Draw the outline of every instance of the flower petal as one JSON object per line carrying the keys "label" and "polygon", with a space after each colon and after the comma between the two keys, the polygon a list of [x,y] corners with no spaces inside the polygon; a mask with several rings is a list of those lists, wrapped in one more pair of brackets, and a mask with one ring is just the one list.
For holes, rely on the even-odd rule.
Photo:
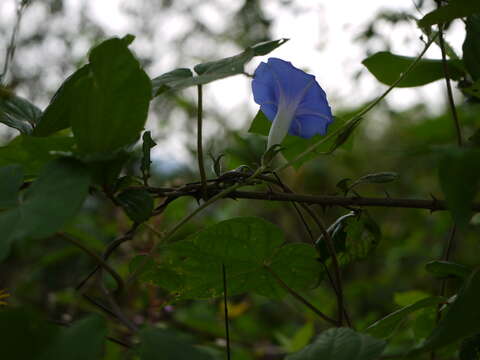
{"label": "flower petal", "polygon": [[280,91],[285,97],[289,101],[297,98],[303,91],[315,78],[313,75],[308,74],[301,70],[295,67],[289,62],[276,58],[269,58],[267,64],[270,69],[271,69],[273,76],[277,82]]}
{"label": "flower petal", "polygon": [[[254,101],[261,106],[266,105],[274,105],[278,104],[279,90],[278,84],[274,77],[271,69],[267,64],[262,62],[255,71],[254,76],[252,83],[252,90],[254,97]],[[269,120],[273,121],[275,114],[269,116],[266,114]],[[276,108],[275,111],[276,114]]]}
{"label": "flower petal", "polygon": [[318,113],[323,115],[330,119],[330,123],[333,119],[330,107],[327,100],[326,94],[316,81],[308,90],[305,94],[297,109],[296,113],[300,115],[306,113]]}
{"label": "flower petal", "polygon": [[325,135],[327,131],[328,125],[332,122],[321,118],[315,114],[306,114],[302,115],[297,115],[293,121],[290,128],[289,133],[293,135],[299,136],[303,138],[310,138],[318,134]]}
{"label": "flower petal", "polygon": [[252,83],[252,89],[255,101],[269,120],[273,122],[269,135],[268,146],[281,142],[287,133],[305,138],[309,138],[317,134],[325,135],[329,124],[333,121],[333,116],[324,91],[316,81],[315,77],[295,67],[289,62],[276,58],[269,58],[267,63],[262,62],[256,69]]}
{"label": "flower petal", "polygon": [[273,104],[267,103],[269,104],[264,104],[260,106],[261,111],[262,111],[267,118],[271,121],[273,121],[277,113],[277,106],[274,104]]}

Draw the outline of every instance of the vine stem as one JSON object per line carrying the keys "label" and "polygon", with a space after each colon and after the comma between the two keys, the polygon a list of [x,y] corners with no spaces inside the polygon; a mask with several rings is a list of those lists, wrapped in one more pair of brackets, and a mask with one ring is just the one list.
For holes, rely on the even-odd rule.
{"label": "vine stem", "polygon": [[222,276],[223,280],[224,300],[224,310],[225,324],[226,342],[227,360],[231,359],[230,341],[229,324],[228,310],[227,297],[228,299],[227,290],[227,282],[225,264],[222,263]]}
{"label": "vine stem", "polygon": [[201,181],[202,187],[202,191],[203,199],[207,199],[207,185],[205,168],[204,164],[203,149],[203,143],[202,145],[203,137],[203,93],[202,86],[200,83],[197,87],[197,154],[198,164]]}
{"label": "vine stem", "polygon": [[[153,247],[150,252],[150,254],[154,254],[159,248],[161,243],[169,241],[171,238],[179,229],[200,212],[214,203],[218,200],[225,197],[243,185],[244,183],[237,183],[225,189],[217,193],[217,194],[210,198],[180,221],[171,229],[166,233],[161,242],[157,242]],[[127,280],[127,288],[131,285],[140,272],[144,267],[146,263],[146,258],[144,258],[136,269],[135,269]],[[248,183],[263,173],[262,172],[266,169],[261,165],[252,175],[245,180],[245,184]]]}
{"label": "vine stem", "polygon": [[[448,65],[446,57],[445,44],[443,34],[444,24],[438,24],[439,44],[441,50],[442,60],[442,65],[444,74],[447,93],[447,97],[452,120],[453,121],[456,133],[457,143],[459,147],[463,147],[463,135],[455,105],[448,68]],[[455,224],[454,224],[449,235],[442,257],[444,261],[449,261],[452,250],[457,228]],[[440,296],[444,296],[446,291],[447,279],[441,281]],[[440,306],[437,306],[436,323],[438,324],[441,318]],[[436,360],[436,355],[435,351],[431,351],[430,358],[432,360]],[[441,1],[436,0],[437,8],[441,8]]]}
{"label": "vine stem", "polygon": [[[447,242],[443,251],[442,260],[447,262],[450,258],[453,247],[456,231],[457,230],[456,225],[453,225],[449,234]],[[447,283],[447,279],[442,279],[439,294],[441,297],[445,296]],[[437,305],[436,318],[437,326],[441,319],[441,304]],[[436,353],[433,349],[430,353],[430,360],[436,360]]]}
{"label": "vine stem", "polygon": [[[446,58],[446,54],[443,33],[443,24],[439,24],[438,27],[439,40],[442,58],[442,63],[445,80],[447,92],[447,96],[451,115],[454,125],[456,133],[457,141],[458,146],[463,147],[463,140],[462,129],[459,120],[455,105],[449,74],[448,65]],[[439,2],[437,1],[438,6],[440,6]]]}
{"label": "vine stem", "polygon": [[274,172],[280,171],[290,167],[293,163],[297,162],[316,150],[321,145],[343,131],[353,123],[357,121],[369,112],[389,94],[412,70],[420,61],[433,42],[437,39],[438,33],[433,35],[425,45],[423,50],[400,76],[385,92],[346,122],[339,128],[320,140],[310,146],[303,152],[293,159],[275,169]]}

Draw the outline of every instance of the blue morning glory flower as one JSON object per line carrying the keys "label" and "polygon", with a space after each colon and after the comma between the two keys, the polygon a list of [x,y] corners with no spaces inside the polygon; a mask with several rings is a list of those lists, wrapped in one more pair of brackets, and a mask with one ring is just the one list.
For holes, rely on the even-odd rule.
{"label": "blue morning glory flower", "polygon": [[269,58],[267,63],[262,62],[255,71],[252,83],[252,89],[255,102],[260,105],[261,110],[269,120],[273,122],[269,134],[267,148],[282,142],[287,133],[305,138],[309,138],[317,134],[325,135],[329,124],[334,120],[325,93],[313,76],[295,67],[289,62],[276,58]]}

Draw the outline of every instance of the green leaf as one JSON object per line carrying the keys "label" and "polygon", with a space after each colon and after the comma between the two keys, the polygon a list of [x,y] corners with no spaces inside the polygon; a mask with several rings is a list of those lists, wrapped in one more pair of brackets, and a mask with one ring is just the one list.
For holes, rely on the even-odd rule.
{"label": "green leaf", "polygon": [[23,166],[26,177],[36,176],[47,163],[60,156],[69,155],[72,153],[74,146],[74,139],[70,137],[58,137],[38,138],[30,136],[22,135],[15,138],[5,146],[0,147],[0,166],[15,164],[19,164]]}
{"label": "green leaf", "polygon": [[433,307],[429,307],[421,310],[415,316],[411,330],[413,330],[414,335],[416,340],[423,340],[428,337],[437,324],[438,308]]}
{"label": "green leaf", "polygon": [[[369,71],[382,83],[388,85],[392,85],[411,64],[415,61],[415,57],[409,57],[396,55],[389,52],[378,52],[363,60],[362,64],[366,66]],[[421,86],[443,78],[444,78],[444,72],[442,60],[421,59],[417,64],[401,82],[396,87],[412,87]],[[464,73],[461,60],[448,60],[449,77],[454,80],[459,80]]]}
{"label": "green leaf", "polygon": [[194,69],[198,76],[194,76],[192,72],[188,69],[182,68],[171,71],[153,79],[152,82],[155,97],[169,90],[181,90],[188,87],[208,83],[231,76],[243,73],[245,64],[250,61],[253,57],[266,55],[278,47],[284,44],[289,39],[279,39],[260,43],[247,48],[241,53],[237,55],[219,60],[196,65]]}
{"label": "green leaf", "polygon": [[37,124],[42,114],[40,109],[25,99],[17,96],[12,92],[0,86],[0,123],[3,123],[8,126],[16,129],[24,134],[30,134],[32,131],[33,125]]}
{"label": "green leaf", "polygon": [[134,257],[133,257],[128,266],[129,270],[130,275],[131,274],[135,273],[137,277],[137,278],[142,279],[142,275],[145,273],[154,269],[156,263],[152,257],[147,255],[138,255]]}
{"label": "green leaf", "polygon": [[78,360],[87,360],[103,359],[103,349],[107,332],[105,320],[97,315],[93,315],[89,317],[76,322],[70,327],[61,332],[50,345],[44,354],[38,357],[39,360],[57,360],[61,359]]}
{"label": "green leaf", "polygon": [[258,111],[253,120],[248,131],[250,133],[258,134],[259,135],[268,136],[271,125],[271,123],[265,115],[261,110],[258,110]]}
{"label": "green leaf", "polygon": [[90,69],[88,65],[84,65],[67,78],[56,92],[41,117],[38,124],[31,135],[43,137],[48,136],[56,132],[71,127],[71,118],[76,115],[73,114],[75,103],[79,101],[78,96],[80,95],[75,91],[75,87],[79,80],[88,76]]}
{"label": "green leaf", "polygon": [[380,241],[381,237],[381,233],[380,229],[374,220],[365,211],[361,213],[360,218],[349,218],[349,223],[345,230],[347,234],[346,251],[338,256],[339,263],[345,265],[354,261],[366,259],[369,255],[373,253]]}
{"label": "green leaf", "polygon": [[412,304],[404,307],[392,313],[377,321],[368,327],[365,331],[373,336],[380,338],[389,338],[395,331],[401,323],[403,321],[411,314],[421,309],[435,307],[439,304],[446,300],[442,297],[429,297],[419,300]]}
{"label": "green leaf", "polygon": [[0,168],[0,209],[4,209],[16,206],[18,203],[18,193],[20,188],[23,183],[24,174],[21,165],[8,165]]}
{"label": "green leaf", "polygon": [[294,352],[298,351],[307,346],[314,334],[315,329],[314,327],[314,323],[310,321],[307,323],[297,331],[291,340],[288,349],[289,352]]}
{"label": "green leaf", "polygon": [[138,188],[136,189],[128,189],[119,194],[116,199],[125,211],[131,220],[137,223],[141,223],[148,220],[152,214],[154,207],[154,202],[153,198],[147,190]]}
{"label": "green leaf", "polygon": [[333,328],[324,332],[311,344],[297,353],[287,356],[285,360],[371,360],[378,359],[384,350],[386,343],[382,340],[376,339],[368,335],[356,332],[348,328]]}
{"label": "green leaf", "polygon": [[157,145],[152,139],[151,136],[151,132],[149,131],[145,131],[142,137],[143,142],[142,147],[143,154],[141,166],[141,170],[144,178],[145,183],[150,176],[151,154],[151,149]]}
{"label": "green leaf", "polygon": [[424,299],[430,297],[430,294],[424,291],[420,290],[407,290],[409,291],[395,292],[394,295],[394,303],[398,305],[403,307],[408,306],[416,302]]}
{"label": "green leaf", "polygon": [[339,132],[335,137],[327,153],[332,153],[338,148],[345,144],[351,139],[353,134],[356,129],[360,124],[362,117],[355,116],[352,120],[345,124],[346,126],[342,128]]}
{"label": "green leaf", "polygon": [[154,96],[158,96],[167,91],[172,90],[179,90],[185,88],[187,83],[193,79],[193,73],[190,69],[186,68],[178,68],[155,78],[152,81],[152,90]]}
{"label": "green leaf", "polygon": [[290,39],[284,38],[276,40],[260,42],[252,46],[251,48],[253,51],[254,56],[264,56],[268,54],[280,46],[286,43]]}
{"label": "green leaf", "polygon": [[386,183],[394,181],[398,179],[398,174],[394,172],[380,172],[378,173],[368,174],[359,178],[359,179],[354,182],[359,184],[362,183],[374,184],[375,183]]}
{"label": "green leaf", "polygon": [[437,326],[421,347],[413,350],[410,354],[414,355],[443,347],[480,332],[480,309],[478,305],[478,300],[480,297],[480,269],[477,268],[468,278],[463,285],[458,294],[455,301],[451,304],[446,313],[442,318]]}
{"label": "green leaf", "polygon": [[0,213],[0,231],[2,235],[0,239],[0,263],[9,255],[10,251],[11,243],[13,242],[16,229],[20,226],[21,222],[20,218],[21,214],[17,207],[12,210],[6,211]]}
{"label": "green leaf", "polygon": [[439,181],[446,200],[447,206],[451,213],[456,224],[460,229],[465,228],[472,214],[471,210],[472,202],[476,194],[480,178],[480,164],[478,161],[480,154],[480,150],[469,148],[452,148],[444,154],[439,163]]}
{"label": "green leaf", "polygon": [[[466,21],[466,36],[463,45],[463,59],[465,66],[472,78],[475,81],[480,79],[480,14],[476,14],[468,17]],[[480,95],[478,92],[475,96],[479,97]]]}
{"label": "green leaf", "polygon": [[3,359],[28,360],[37,360],[39,356],[53,340],[60,330],[60,328],[50,323],[44,318],[30,310],[18,308],[0,310],[0,343],[1,355]]}
{"label": "green leaf", "polygon": [[140,333],[140,344],[138,350],[139,355],[141,360],[214,360],[213,356],[203,349],[196,347],[188,340],[173,331],[164,329],[150,327],[143,329]]}
{"label": "green leaf", "polygon": [[25,238],[44,238],[50,236],[60,229],[76,215],[87,195],[90,182],[90,175],[82,163],[72,159],[59,159],[48,164],[39,177],[29,188],[24,191],[22,202],[17,206],[6,211],[0,213],[0,232],[3,236],[0,240],[0,261],[6,256],[12,241]]}
{"label": "green leaf", "polygon": [[[461,91],[465,93],[478,99],[480,99],[480,79],[479,79],[469,86],[464,88],[461,88]],[[479,134],[475,133],[474,137],[478,140]],[[476,145],[478,145],[478,141],[477,140]]]}
{"label": "green leaf", "polygon": [[132,154],[123,149],[112,154],[105,160],[96,160],[88,162],[88,167],[92,175],[92,181],[101,186],[103,190],[111,194],[117,190],[116,188],[119,176],[125,164]]}
{"label": "green leaf", "polygon": [[88,193],[88,189],[90,184],[90,176],[87,170],[83,164],[73,159],[62,158],[54,161],[48,164],[44,169],[37,180],[26,190],[23,196],[23,200],[19,207],[19,209],[22,214],[22,229],[18,229],[17,234],[20,237],[24,237],[29,236],[37,238],[42,238],[52,234],[74,217],[82,205]]}
{"label": "green leaf", "polygon": [[427,27],[436,24],[446,23],[458,18],[466,17],[475,13],[480,12],[480,4],[478,1],[466,0],[452,0],[445,5],[437,9],[432,11],[419,20],[418,25],[422,27]]}
{"label": "green leaf", "polygon": [[346,188],[347,192],[349,191],[355,187],[361,184],[374,184],[387,183],[392,182],[398,179],[398,174],[394,172],[381,172],[377,173],[369,174],[363,176],[352,182],[352,184]]}
{"label": "green leaf", "polygon": [[151,82],[137,60],[128,48],[126,42],[116,37],[105,41],[91,50],[89,57],[88,74],[79,78],[73,85],[73,91],[76,101],[70,105],[69,118],[75,139],[81,152],[91,155],[105,154],[119,149],[136,141],[140,135],[146,120],[151,96]]}
{"label": "green leaf", "polygon": [[276,155],[282,151],[282,146],[278,144],[274,144],[263,153],[261,157],[261,165],[266,168],[270,168],[269,167],[272,161],[276,156]]}
{"label": "green leaf", "polygon": [[471,269],[467,266],[449,261],[444,261],[437,260],[427,263],[425,267],[426,270],[438,278],[445,279],[443,278],[456,277],[462,279],[466,278],[471,273]]}
{"label": "green leaf", "polygon": [[323,271],[313,247],[306,244],[284,244],[283,234],[279,228],[263,219],[251,217],[240,217],[220,222],[185,239],[167,246],[162,251],[163,261],[157,269],[149,274],[148,278],[158,285],[178,295],[178,299],[199,298],[211,298],[221,296],[223,292],[222,263],[226,268],[228,294],[233,295],[251,291],[272,298],[279,298],[286,292],[278,282],[278,277],[293,290],[302,290],[316,286]]}

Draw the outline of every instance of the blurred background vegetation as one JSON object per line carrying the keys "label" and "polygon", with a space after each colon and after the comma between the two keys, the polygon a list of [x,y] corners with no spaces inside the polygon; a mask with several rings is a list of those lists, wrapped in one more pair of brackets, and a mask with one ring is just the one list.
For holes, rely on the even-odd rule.
{"label": "blurred background vegetation", "polygon": [[[372,112],[356,132],[350,150],[339,149],[334,155],[319,157],[298,169],[284,172],[283,178],[296,192],[316,194],[342,194],[336,183],[343,179],[356,179],[369,173],[391,171],[399,174],[399,180],[386,184],[364,184],[356,189],[361,196],[421,198],[442,198],[437,179],[437,159],[434,150],[455,142],[453,126],[444,103],[443,93],[434,105],[417,103],[400,110],[385,102]],[[128,32],[137,35],[137,54],[150,74],[155,76],[172,69],[231,55],[252,44],[271,39],[276,19],[267,15],[261,0],[239,0],[234,7],[221,0],[198,1],[144,0],[123,3],[123,16],[128,19]],[[357,328],[361,330],[380,317],[424,294],[438,294],[440,283],[425,271],[425,263],[441,257],[452,226],[449,214],[424,210],[371,208],[367,210],[381,228],[382,238],[374,254],[366,259],[349,265],[343,270],[346,303]],[[33,1],[25,10],[15,45],[15,59],[11,64],[8,83],[12,89],[40,106],[45,106],[63,79],[85,61],[85,55],[90,47],[106,37],[109,31],[88,10],[88,2],[77,2],[75,22],[70,16],[63,0]],[[55,238],[44,241],[17,243],[7,261],[0,265],[0,287],[10,292],[9,307],[19,304],[42,310],[53,321],[70,321],[93,309],[75,293],[74,287],[92,268],[92,261],[76,248]],[[277,303],[249,294],[230,298],[231,331],[234,359],[276,359],[303,347],[325,324],[291,298]],[[196,102],[193,93],[186,92],[163,97],[153,103],[147,128],[153,130],[158,145],[153,160],[153,184],[160,186],[173,186],[197,180],[194,143]],[[219,349],[225,346],[221,300],[166,303],[165,294],[157,288],[144,284],[132,289],[127,302],[128,315],[138,324],[165,323]],[[226,171],[244,164],[258,164],[265,145],[265,138],[247,133],[245,119],[253,117],[253,113],[243,114],[242,127],[230,118],[234,115],[212,100],[206,115],[208,140],[205,147],[215,158],[223,153],[222,163]],[[246,200],[223,200],[203,213],[177,234],[177,238],[224,219],[246,215],[259,216],[279,225],[293,242],[306,241],[308,235],[291,204]],[[79,237],[91,248],[101,252],[109,242],[129,228],[130,220],[104,198],[89,199],[85,209],[68,230]],[[379,24],[395,24],[412,21],[412,17],[433,6],[429,1],[414,1],[409,12],[388,10],[376,12],[356,37],[366,56],[374,50],[391,48],[393,38],[379,30]],[[124,275],[129,273],[128,263],[134,256],[148,251],[155,240],[155,233],[143,226],[133,240],[125,243],[112,259],[113,265]],[[480,244],[477,235],[480,219],[474,217],[467,232],[454,244],[453,259],[464,264],[475,265]],[[423,311],[410,318],[414,330],[399,330],[398,345],[414,343],[428,334],[435,321],[435,312]],[[195,199],[183,198],[172,202],[164,214],[151,220],[149,225],[160,232],[198,206]],[[472,136],[478,126],[478,104],[456,93],[458,108],[466,139]],[[308,294],[308,299],[329,314],[335,311],[335,296],[326,282]],[[173,162],[161,154],[172,136],[181,140],[185,150],[181,164]],[[350,209],[314,207],[329,225]],[[0,44],[6,50],[15,20],[14,16],[0,23]],[[278,1],[283,10],[295,14],[309,9],[304,1]],[[336,116],[347,117],[363,106],[357,103],[351,108],[346,100],[341,107],[335,107]],[[119,359],[124,349],[110,343],[106,359]],[[140,148],[137,157],[130,160],[127,173],[139,175]],[[1,143],[5,144],[17,134],[0,124]],[[210,13],[223,14],[225,27],[211,26]],[[417,41],[421,34],[417,31],[409,34],[407,41]],[[360,83],[360,74],[350,80],[352,89]],[[163,39],[158,31],[159,23],[167,35]],[[169,26],[179,26],[180,30],[169,33]],[[158,62],[159,54],[165,54],[165,59]]]}

